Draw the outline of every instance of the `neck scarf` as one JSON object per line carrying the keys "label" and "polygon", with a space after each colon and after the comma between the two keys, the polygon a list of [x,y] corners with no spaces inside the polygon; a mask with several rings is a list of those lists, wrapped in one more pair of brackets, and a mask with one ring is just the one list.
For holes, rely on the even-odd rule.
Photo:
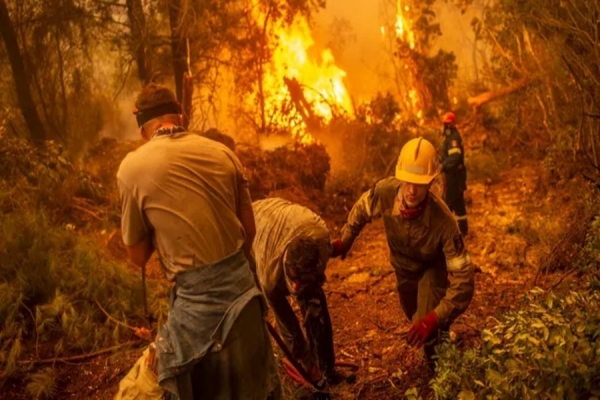
{"label": "neck scarf", "polygon": [[172,126],[162,127],[157,129],[154,133],[152,137],[162,136],[166,135],[168,136],[181,132],[185,132],[186,130],[184,127],[175,125],[170,125]]}
{"label": "neck scarf", "polygon": [[417,218],[422,215],[426,207],[428,200],[428,195],[416,208],[408,208],[404,200],[400,194],[397,201],[401,202],[400,203],[400,214],[403,219],[411,220]]}

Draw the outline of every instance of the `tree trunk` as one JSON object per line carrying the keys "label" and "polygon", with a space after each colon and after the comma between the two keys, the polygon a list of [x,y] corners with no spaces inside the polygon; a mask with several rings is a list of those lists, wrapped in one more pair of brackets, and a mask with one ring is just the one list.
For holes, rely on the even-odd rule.
{"label": "tree trunk", "polygon": [[150,76],[150,66],[146,51],[147,42],[146,37],[146,24],[144,12],[141,0],[126,0],[128,17],[130,22],[131,37],[130,40],[130,49],[135,58],[139,79],[143,84],[148,83]]}
{"label": "tree trunk", "polygon": [[0,30],[5,44],[12,70],[20,109],[30,132],[30,137],[35,141],[41,141],[45,140],[46,136],[44,127],[38,114],[30,90],[29,79],[19,47],[14,29],[5,0],[0,0]]}
{"label": "tree trunk", "polygon": [[480,107],[484,104],[503,97],[508,95],[536,81],[539,77],[526,77],[518,80],[507,86],[494,91],[489,91],[473,97],[467,99],[468,104],[476,108]]}
{"label": "tree trunk", "polygon": [[183,122],[183,126],[188,130],[192,112],[193,84],[193,78],[185,72],[183,82],[183,89],[181,105],[182,106]]}
{"label": "tree trunk", "polygon": [[182,24],[183,4],[182,0],[170,0],[168,4],[170,25],[171,29],[171,43],[173,66],[176,88],[176,95],[179,102],[183,101],[183,85],[184,75],[187,70],[187,65],[186,42],[181,28]]}

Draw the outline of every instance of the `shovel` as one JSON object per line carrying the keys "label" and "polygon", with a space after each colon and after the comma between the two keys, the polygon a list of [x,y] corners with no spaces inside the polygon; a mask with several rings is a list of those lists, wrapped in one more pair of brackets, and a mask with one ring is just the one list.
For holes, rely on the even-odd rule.
{"label": "shovel", "polygon": [[311,380],[304,368],[296,361],[282,339],[274,328],[269,322],[265,320],[268,330],[271,335],[283,352],[287,359],[287,360],[284,364],[286,371],[293,379],[307,387],[313,393],[315,400],[330,400],[331,398],[330,394],[324,391],[315,384]]}

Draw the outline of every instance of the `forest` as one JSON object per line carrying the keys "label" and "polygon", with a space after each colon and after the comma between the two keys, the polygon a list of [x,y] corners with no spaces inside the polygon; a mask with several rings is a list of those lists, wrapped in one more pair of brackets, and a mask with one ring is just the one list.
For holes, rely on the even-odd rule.
{"label": "forest", "polygon": [[[422,136],[441,149],[444,113],[452,110],[463,142],[467,181],[465,199],[469,224],[465,245],[475,269],[475,293],[468,310],[452,324],[449,337],[441,346],[435,375],[431,375],[420,351],[407,345],[403,338],[410,326],[401,311],[383,223],[374,221],[366,227],[345,259],[330,258],[324,288],[331,316],[336,359],[358,366],[352,377],[328,389],[332,399],[600,399],[600,107],[600,2],[583,0],[0,0],[0,321],[0,397],[4,399],[112,399],[151,339],[138,333],[142,327],[154,334],[169,314],[169,287],[156,254],[143,272],[129,261],[121,234],[121,209],[116,174],[123,157],[144,144],[132,112],[137,94],[149,82],[171,87],[182,107],[184,128],[229,144],[243,165],[253,200],[279,197],[306,207],[321,216],[335,239],[360,195],[384,177],[393,176],[400,150],[410,139]],[[285,374],[279,348],[273,343],[284,399],[307,399],[315,395]],[[443,173],[433,182],[432,192],[444,191]]]}

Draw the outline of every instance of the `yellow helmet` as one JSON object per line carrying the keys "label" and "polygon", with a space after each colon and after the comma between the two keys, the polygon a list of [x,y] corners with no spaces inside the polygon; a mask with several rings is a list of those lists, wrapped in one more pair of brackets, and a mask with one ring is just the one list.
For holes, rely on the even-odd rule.
{"label": "yellow helmet", "polygon": [[406,182],[416,184],[429,184],[437,175],[437,157],[435,148],[430,142],[422,138],[416,138],[408,141],[403,147],[398,158],[395,175],[397,179]]}

